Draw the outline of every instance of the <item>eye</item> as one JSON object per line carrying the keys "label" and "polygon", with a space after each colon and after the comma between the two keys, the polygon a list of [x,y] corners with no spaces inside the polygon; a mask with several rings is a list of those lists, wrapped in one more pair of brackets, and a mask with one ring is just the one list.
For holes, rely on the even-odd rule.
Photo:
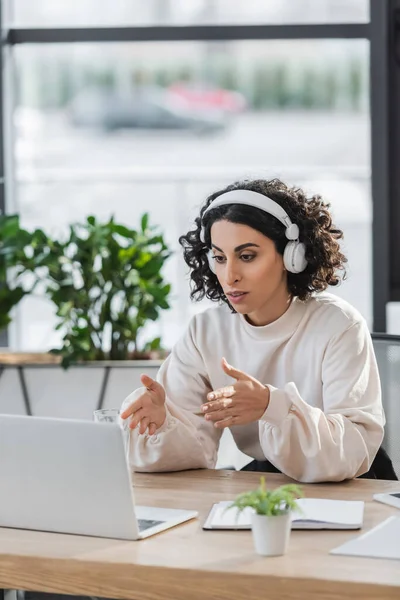
{"label": "eye", "polygon": [[240,259],[244,262],[248,262],[252,261],[255,257],[255,255],[253,254],[242,254],[240,257]]}
{"label": "eye", "polygon": [[215,255],[211,257],[215,260],[216,263],[221,264],[225,261],[225,257],[224,257],[220,255]]}

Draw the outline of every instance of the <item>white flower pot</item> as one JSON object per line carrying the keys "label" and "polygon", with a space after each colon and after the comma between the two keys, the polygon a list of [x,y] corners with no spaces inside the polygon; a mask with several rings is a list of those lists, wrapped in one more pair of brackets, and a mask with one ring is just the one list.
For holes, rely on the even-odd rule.
{"label": "white flower pot", "polygon": [[257,553],[263,556],[277,556],[285,554],[287,549],[291,530],[291,515],[289,511],[287,514],[276,516],[266,516],[253,513],[252,518],[252,532],[255,548]]}

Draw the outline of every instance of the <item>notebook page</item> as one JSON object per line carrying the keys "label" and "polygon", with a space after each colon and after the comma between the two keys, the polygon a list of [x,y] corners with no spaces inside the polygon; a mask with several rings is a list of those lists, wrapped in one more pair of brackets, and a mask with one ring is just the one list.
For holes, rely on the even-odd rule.
{"label": "notebook page", "polygon": [[204,526],[210,525],[214,528],[238,528],[249,529],[251,526],[251,521],[252,509],[246,508],[240,515],[236,508],[225,510],[233,503],[230,501],[222,501],[213,505],[213,506],[209,516]]}
{"label": "notebook page", "polygon": [[303,514],[294,513],[293,518],[294,521],[298,520],[305,521],[326,523],[352,526],[357,525],[361,526],[363,521],[364,501],[347,501],[324,499],[302,498],[297,501],[303,513]]}

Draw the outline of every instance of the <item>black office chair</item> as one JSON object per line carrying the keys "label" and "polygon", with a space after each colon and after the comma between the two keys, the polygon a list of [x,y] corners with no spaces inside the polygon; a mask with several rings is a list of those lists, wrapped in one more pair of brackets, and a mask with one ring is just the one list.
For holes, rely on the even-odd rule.
{"label": "black office chair", "polygon": [[[375,479],[398,480],[398,479],[391,460],[384,447],[380,447],[369,471],[360,476],[360,478],[371,479]],[[240,470],[244,471],[278,473],[282,472],[267,460],[263,461],[254,460]]]}
{"label": "black office chair", "polygon": [[[382,461],[385,475],[388,463],[383,454],[385,451],[391,458],[395,475],[400,476],[400,336],[395,335],[372,333],[372,338],[380,375],[382,388],[382,400],[386,418],[385,437],[382,446],[382,451],[381,455],[376,457],[377,466],[378,470],[380,466],[379,461]],[[389,478],[379,476],[378,479]]]}

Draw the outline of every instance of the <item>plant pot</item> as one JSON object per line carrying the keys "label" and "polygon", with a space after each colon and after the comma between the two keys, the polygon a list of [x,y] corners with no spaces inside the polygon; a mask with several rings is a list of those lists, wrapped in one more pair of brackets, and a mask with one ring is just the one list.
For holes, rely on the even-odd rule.
{"label": "plant pot", "polygon": [[267,516],[254,513],[252,516],[252,534],[256,552],[263,556],[277,556],[285,554],[287,549],[291,530],[291,515],[289,511],[288,513],[277,516]]}

